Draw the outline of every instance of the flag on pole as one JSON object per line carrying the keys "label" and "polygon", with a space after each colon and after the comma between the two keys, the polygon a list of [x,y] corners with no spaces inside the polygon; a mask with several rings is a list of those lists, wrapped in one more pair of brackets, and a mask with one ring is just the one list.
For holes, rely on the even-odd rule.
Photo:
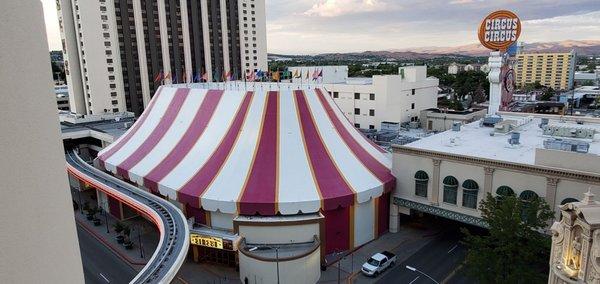
{"label": "flag on pole", "polygon": [[200,72],[199,71],[195,73],[192,81],[195,82],[200,82],[201,80]]}
{"label": "flag on pole", "polygon": [[204,72],[201,78],[204,82],[207,82],[208,80],[208,76],[207,72]]}
{"label": "flag on pole", "polygon": [[316,68],[313,72],[312,76],[312,80],[316,80],[318,77],[319,72],[318,71]]}
{"label": "flag on pole", "polygon": [[277,72],[273,72],[272,79],[277,82],[279,82],[280,78],[280,74],[279,71],[275,71]]}
{"label": "flag on pole", "polygon": [[164,75],[162,71],[160,71],[154,79],[155,84],[156,83],[159,82],[163,80]]}
{"label": "flag on pole", "polygon": [[167,73],[166,74],[163,79],[164,80],[172,79],[171,78],[171,73],[169,72]]}
{"label": "flag on pole", "polygon": [[323,69],[321,69],[318,75],[318,77],[322,78],[323,76],[323,71],[322,73]]}
{"label": "flag on pole", "polygon": [[299,72],[298,71],[300,70],[296,69],[294,72],[293,77],[296,78],[300,78],[301,76]]}
{"label": "flag on pole", "polygon": [[306,78],[307,80],[310,79],[310,72],[307,68]]}

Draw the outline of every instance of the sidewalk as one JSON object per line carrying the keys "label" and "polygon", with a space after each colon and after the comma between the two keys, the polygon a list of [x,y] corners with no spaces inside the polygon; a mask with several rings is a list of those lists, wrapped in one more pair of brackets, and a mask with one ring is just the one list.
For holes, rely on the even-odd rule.
{"label": "sidewalk", "polygon": [[361,274],[360,271],[362,264],[375,253],[387,250],[397,255],[397,263],[402,262],[413,254],[433,239],[433,236],[439,232],[438,230],[428,229],[413,223],[407,223],[400,226],[398,233],[387,233],[376,240],[368,243],[357,249],[340,260],[333,262],[328,266],[326,271],[321,271],[321,277],[318,283],[337,283],[339,274],[340,283],[374,283],[376,279],[368,278]]}
{"label": "sidewalk", "polygon": [[[101,219],[101,225],[95,227],[92,221],[86,219],[86,215],[79,209],[74,212],[76,223],[83,229],[87,231],[114,253],[134,268],[139,270],[148,262],[155,250],[158,244],[159,238],[159,234],[154,224],[139,216],[120,222],[128,225],[131,228],[130,239],[133,243],[133,248],[128,250],[121,244],[117,243],[116,238],[117,234],[114,230],[113,225],[118,221],[112,215],[108,214],[106,216],[102,213],[96,214],[96,218]],[[108,234],[107,231],[107,226],[106,221],[108,221]]]}

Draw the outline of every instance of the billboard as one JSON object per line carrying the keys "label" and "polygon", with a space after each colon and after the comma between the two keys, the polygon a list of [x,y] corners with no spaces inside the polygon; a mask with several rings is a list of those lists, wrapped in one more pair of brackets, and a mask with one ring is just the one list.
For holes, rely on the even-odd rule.
{"label": "billboard", "polygon": [[478,34],[481,44],[488,49],[502,51],[506,51],[508,47],[517,41],[521,32],[521,22],[517,15],[510,11],[504,10],[500,10],[491,13],[485,18],[480,25]]}

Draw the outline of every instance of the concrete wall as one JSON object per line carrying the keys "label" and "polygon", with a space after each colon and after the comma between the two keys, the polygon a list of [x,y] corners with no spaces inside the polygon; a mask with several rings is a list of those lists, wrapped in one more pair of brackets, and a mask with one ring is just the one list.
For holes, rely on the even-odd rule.
{"label": "concrete wall", "polygon": [[77,238],[62,143],[60,139],[56,103],[54,96],[47,42],[41,2],[37,1],[5,1],[0,12],[1,23],[0,28],[0,47],[2,54],[0,61],[0,82],[3,87],[1,103],[2,111],[0,146],[0,179],[2,183],[0,205],[0,252],[0,283],[83,283],[84,279]]}
{"label": "concrete wall", "polygon": [[[556,178],[542,174],[499,167],[493,168],[490,175],[490,187],[486,189],[486,169],[481,165],[463,163],[441,159],[439,167],[439,187],[437,195],[435,194],[434,181],[434,161],[431,157],[410,155],[403,153],[393,153],[393,167],[392,172],[397,179],[397,184],[394,196],[428,205],[437,206],[441,208],[473,216],[480,216],[479,210],[468,208],[462,206],[462,187],[459,186],[456,205],[443,202],[443,180],[446,176],[451,175],[458,179],[460,186],[467,179],[471,179],[477,182],[479,186],[478,203],[484,198],[487,192],[495,195],[497,188],[501,186],[510,186],[518,197],[524,190],[531,190],[549,203],[552,209],[558,212],[558,207],[564,198],[573,198],[581,200],[584,194],[591,187],[593,192],[598,189],[598,185],[590,184],[576,180],[561,178]],[[419,170],[423,170],[429,175],[428,192],[427,198],[415,195],[415,183],[414,174]],[[402,213],[408,213],[404,208],[400,208]],[[556,188],[552,185],[556,181]]]}
{"label": "concrete wall", "polygon": [[[261,244],[273,244],[294,243],[311,242],[315,235],[319,236],[319,223],[311,223],[311,224],[272,226],[259,226],[239,225],[239,235],[246,238],[246,243]],[[285,231],[285,235],[281,233]]]}
{"label": "concrete wall", "polygon": [[[316,249],[314,252],[304,257],[295,260],[279,262],[279,283],[288,283],[309,284],[316,283],[320,277],[320,250]],[[251,258],[239,252],[240,278],[242,284],[247,277],[249,283],[277,283],[277,264],[275,261],[271,262],[263,261]]]}
{"label": "concrete wall", "polygon": [[535,164],[545,166],[565,168],[594,173],[598,173],[600,169],[600,156],[592,154],[572,152],[557,150],[536,148],[535,157]]}
{"label": "concrete wall", "polygon": [[[460,122],[463,124],[469,123],[482,118],[488,113],[486,109],[481,110],[466,114],[437,113],[429,110],[425,110],[421,111],[420,115],[421,127],[427,130],[434,131],[445,131],[451,129],[453,122]],[[431,128],[429,127],[431,124]]]}

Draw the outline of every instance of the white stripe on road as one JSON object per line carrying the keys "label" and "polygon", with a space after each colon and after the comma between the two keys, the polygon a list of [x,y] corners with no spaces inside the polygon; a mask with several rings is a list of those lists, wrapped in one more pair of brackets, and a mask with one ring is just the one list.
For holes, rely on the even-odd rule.
{"label": "white stripe on road", "polygon": [[453,250],[457,248],[458,244],[454,245],[450,250],[449,249],[447,253],[450,254]]}
{"label": "white stripe on road", "polygon": [[98,274],[108,283],[110,283],[110,281],[101,273]]}
{"label": "white stripe on road", "polygon": [[412,280],[409,284],[412,284],[413,283],[421,277],[419,276],[416,277],[416,278]]}

